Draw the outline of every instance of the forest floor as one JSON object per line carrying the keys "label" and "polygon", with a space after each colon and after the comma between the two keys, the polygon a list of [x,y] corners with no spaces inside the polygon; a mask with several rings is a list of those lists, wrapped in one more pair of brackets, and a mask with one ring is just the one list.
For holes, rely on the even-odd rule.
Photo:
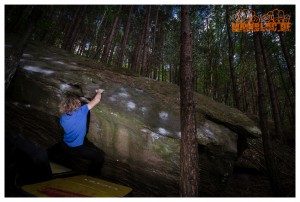
{"label": "forest floor", "polygon": [[[234,169],[232,176],[229,178],[227,186],[223,196],[230,197],[274,197],[269,179],[267,175],[267,169],[265,166],[263,153],[262,142],[256,140],[251,142],[250,143],[250,149],[245,151],[244,154],[238,162]],[[279,172],[278,174],[280,182],[284,192],[284,196],[289,197],[295,197],[296,193],[295,178],[295,160],[296,162],[295,153],[295,148],[293,144],[289,145],[274,141],[274,153],[276,160]],[[250,156],[257,156],[251,160]]]}
{"label": "forest floor", "polygon": [[223,195],[225,197],[273,197],[272,192],[270,184],[268,177],[258,173],[252,173],[246,172],[239,170],[235,170],[233,174],[229,180],[225,191]]}

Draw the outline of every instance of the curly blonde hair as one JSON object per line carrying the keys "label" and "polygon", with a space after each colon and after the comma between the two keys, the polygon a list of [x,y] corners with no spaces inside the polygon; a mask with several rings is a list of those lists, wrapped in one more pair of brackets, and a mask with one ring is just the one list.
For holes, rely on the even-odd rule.
{"label": "curly blonde hair", "polygon": [[61,112],[63,113],[70,114],[76,110],[77,109],[81,107],[81,103],[79,99],[78,98],[73,96],[70,96],[66,98],[63,102],[61,108]]}

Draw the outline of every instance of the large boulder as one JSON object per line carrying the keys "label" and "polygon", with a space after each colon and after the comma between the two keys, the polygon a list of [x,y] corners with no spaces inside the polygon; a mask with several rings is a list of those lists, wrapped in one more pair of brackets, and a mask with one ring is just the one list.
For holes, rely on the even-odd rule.
{"label": "large boulder", "polygon": [[[123,70],[112,70],[104,67],[100,63],[67,53],[59,49],[42,46],[38,44],[30,44],[24,52],[21,63],[9,88],[6,93],[6,115],[5,122],[7,130],[16,132],[42,148],[48,149],[61,140],[63,133],[58,122],[60,116],[59,107],[64,97],[69,94],[76,95],[86,102],[92,98],[97,88],[105,88],[101,103],[91,110],[87,137],[89,141],[104,151],[106,155],[106,160],[102,172],[105,177],[132,187],[137,195],[146,196],[178,196],[179,178],[179,168],[180,132],[179,87],[173,84],[155,81],[151,79],[134,76]],[[200,192],[202,196],[216,196],[221,194],[233,170],[233,166],[238,154],[237,140],[259,137],[261,132],[254,122],[238,110],[216,102],[202,95],[195,93],[197,120],[197,138],[199,146],[200,162]]]}

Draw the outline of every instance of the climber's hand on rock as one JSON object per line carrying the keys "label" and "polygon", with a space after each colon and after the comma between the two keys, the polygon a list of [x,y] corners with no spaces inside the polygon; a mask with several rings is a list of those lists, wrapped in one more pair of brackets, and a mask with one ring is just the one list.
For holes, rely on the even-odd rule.
{"label": "climber's hand on rock", "polygon": [[104,90],[102,89],[98,89],[97,88],[96,93],[100,93],[100,94],[104,92]]}

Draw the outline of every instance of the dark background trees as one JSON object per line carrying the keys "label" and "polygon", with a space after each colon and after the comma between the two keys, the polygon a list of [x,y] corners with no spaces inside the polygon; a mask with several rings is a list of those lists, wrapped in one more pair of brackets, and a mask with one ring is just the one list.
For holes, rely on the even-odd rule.
{"label": "dark background trees", "polygon": [[[190,10],[190,20],[193,46],[192,51],[192,63],[195,91],[211,97],[212,99],[240,109],[256,120],[263,120],[268,130],[269,139],[294,147],[295,143],[295,5],[290,5],[275,6],[291,16],[291,32],[263,32],[257,37],[251,32],[243,32],[235,33],[231,31],[231,17],[238,10],[249,6],[235,5],[191,5]],[[13,34],[21,36],[20,44],[25,44],[28,39],[40,41],[48,45],[58,47],[116,68],[132,72],[136,75],[140,75],[164,82],[169,82],[180,85],[180,43],[181,23],[180,14],[181,10],[179,6],[165,5],[54,5],[41,6],[35,5],[5,5],[5,35]],[[256,7],[259,16],[274,9],[273,5],[261,5]],[[257,47],[261,48],[259,63],[262,66],[258,77],[257,70],[258,63],[256,56]],[[264,95],[263,106],[258,107],[261,103],[261,91]],[[20,50],[16,55],[20,56]],[[261,107],[264,111],[260,112]]]}

